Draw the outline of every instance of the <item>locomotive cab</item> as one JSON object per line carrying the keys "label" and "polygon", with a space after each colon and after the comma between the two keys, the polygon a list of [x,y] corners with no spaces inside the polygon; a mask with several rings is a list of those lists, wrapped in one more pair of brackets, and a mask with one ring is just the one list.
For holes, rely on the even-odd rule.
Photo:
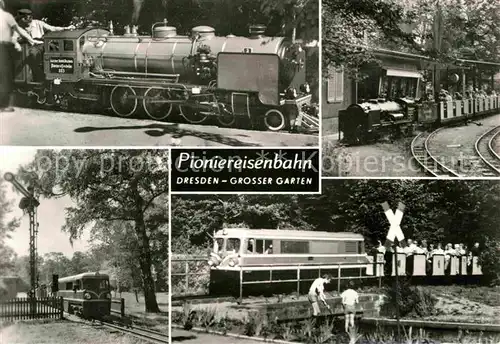
{"label": "locomotive cab", "polygon": [[89,37],[101,36],[110,32],[106,30],[89,28],[69,31],[49,32],[44,37],[45,52],[44,55],[44,71],[46,76],[46,80],[59,84],[61,82],[76,82],[87,77],[89,72],[88,67],[89,62],[85,58],[82,51],[84,45]]}

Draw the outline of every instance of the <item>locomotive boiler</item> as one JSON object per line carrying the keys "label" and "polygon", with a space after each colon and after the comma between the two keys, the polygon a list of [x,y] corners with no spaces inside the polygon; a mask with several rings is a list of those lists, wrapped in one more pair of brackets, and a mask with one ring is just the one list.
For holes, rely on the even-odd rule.
{"label": "locomotive boiler", "polygon": [[169,26],[165,22],[153,24],[151,36],[138,36],[136,27],[126,27],[126,33],[121,36],[114,35],[112,31],[100,29],[86,29],[62,32],[52,32],[45,35],[44,40],[45,47],[44,66],[46,77],[44,84],[50,99],[54,99],[57,104],[65,104],[76,99],[96,101],[111,108],[117,116],[128,117],[143,111],[152,119],[165,120],[176,107],[182,116],[191,123],[201,123],[214,115],[223,126],[232,126],[239,119],[244,119],[254,127],[263,125],[269,130],[293,129],[297,121],[303,123],[316,124],[316,108],[311,102],[310,88],[305,79],[306,55],[302,45],[292,42],[284,37],[268,37],[264,35],[265,26],[257,25],[251,27],[249,37],[217,36],[214,29],[208,26],[198,26],[192,29],[189,36],[179,35],[175,27]]}

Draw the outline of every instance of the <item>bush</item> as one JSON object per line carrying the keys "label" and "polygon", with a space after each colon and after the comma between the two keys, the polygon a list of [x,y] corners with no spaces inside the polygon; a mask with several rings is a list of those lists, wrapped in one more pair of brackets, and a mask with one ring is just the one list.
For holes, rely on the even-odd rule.
{"label": "bush", "polygon": [[500,261],[500,243],[490,239],[486,239],[485,246],[482,251],[479,257],[479,263],[481,266],[484,275],[488,277],[489,281],[492,285],[498,285],[500,281],[500,264],[497,263]]}
{"label": "bush", "polygon": [[[398,303],[399,307],[399,313],[401,317],[412,315],[416,315],[422,317],[432,315],[434,312],[437,300],[432,294],[421,287],[413,287],[408,280],[404,278],[400,278],[398,291],[399,297]],[[396,316],[396,307],[397,301],[396,294],[395,281],[394,284],[385,288],[384,289],[385,299],[381,309],[381,314],[388,316]]]}

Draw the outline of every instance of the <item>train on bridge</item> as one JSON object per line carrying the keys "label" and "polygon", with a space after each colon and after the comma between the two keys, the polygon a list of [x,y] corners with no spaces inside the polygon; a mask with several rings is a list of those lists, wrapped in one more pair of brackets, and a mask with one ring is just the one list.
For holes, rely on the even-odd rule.
{"label": "train on bridge", "polygon": [[327,273],[332,275],[338,286],[348,280],[357,280],[367,284],[369,280],[376,282],[387,276],[411,276],[416,282],[424,284],[433,283],[450,283],[455,282],[476,283],[483,274],[477,257],[455,256],[447,257],[443,254],[435,254],[431,257],[415,253],[409,256],[403,253],[391,254],[368,254],[365,250],[364,236],[356,233],[260,229],[228,228],[214,232],[214,246],[208,262],[210,266],[210,295],[224,294],[243,295],[243,289],[251,288],[261,290],[268,288],[273,291],[286,287],[294,289],[298,292],[305,292],[313,280]]}
{"label": "train on bridge", "polygon": [[226,127],[241,126],[273,131],[287,130],[292,131],[300,127],[315,130],[319,128],[318,106],[312,103],[311,87],[306,81],[306,46],[299,42],[293,42],[285,37],[265,37],[266,26],[251,25],[249,37],[218,36],[213,27],[199,26],[193,28],[189,35],[179,35],[176,28],[168,25],[166,20],[152,25],[150,36],[140,36],[137,32],[137,27],[126,27],[125,35],[115,35],[111,29],[89,28],[46,33],[43,39],[44,49],[43,64],[44,80],[34,80],[32,69],[27,65],[29,48],[24,45],[16,66],[16,83],[18,92],[29,96],[40,104],[54,105],[64,109],[72,105],[95,104],[99,109],[110,108],[116,116],[127,117],[145,115],[155,120],[166,120],[173,112],[177,112],[190,123],[199,124],[207,122],[211,118],[216,118],[219,124]]}

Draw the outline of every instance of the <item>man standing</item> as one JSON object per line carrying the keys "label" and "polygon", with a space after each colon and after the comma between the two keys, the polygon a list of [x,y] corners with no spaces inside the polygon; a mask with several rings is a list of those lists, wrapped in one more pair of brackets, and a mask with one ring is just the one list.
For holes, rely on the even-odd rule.
{"label": "man standing", "polygon": [[[42,39],[46,31],[50,32],[55,31],[71,30],[75,28],[73,25],[65,27],[52,26],[40,20],[33,19],[32,11],[28,9],[20,9],[18,15],[21,28],[22,27],[30,34],[33,39]],[[31,48],[28,53],[28,63],[32,69],[34,81],[41,82],[44,80],[43,63],[43,56],[44,48],[43,44],[38,44]]]}
{"label": "man standing", "polygon": [[14,32],[23,37],[32,45],[39,42],[32,39],[26,31],[19,27],[14,18],[11,14],[5,11],[5,5],[3,0],[0,0],[0,112],[10,112],[14,111],[12,105],[13,101],[12,96],[15,75],[14,74],[14,69],[15,69],[13,56],[14,52],[13,36]]}
{"label": "man standing", "polygon": [[326,302],[324,291],[324,285],[330,283],[332,277],[329,275],[324,275],[323,278],[317,278],[312,284],[309,290],[308,298],[313,308],[313,317],[317,317],[321,312],[319,304],[320,299],[326,307],[330,310],[330,306]]}
{"label": "man standing", "polygon": [[359,304],[358,293],[352,289],[353,285],[353,281],[349,281],[349,288],[342,293],[341,296],[345,314],[345,330],[348,334],[349,330],[349,325],[354,328],[354,319],[356,311],[356,304]]}

